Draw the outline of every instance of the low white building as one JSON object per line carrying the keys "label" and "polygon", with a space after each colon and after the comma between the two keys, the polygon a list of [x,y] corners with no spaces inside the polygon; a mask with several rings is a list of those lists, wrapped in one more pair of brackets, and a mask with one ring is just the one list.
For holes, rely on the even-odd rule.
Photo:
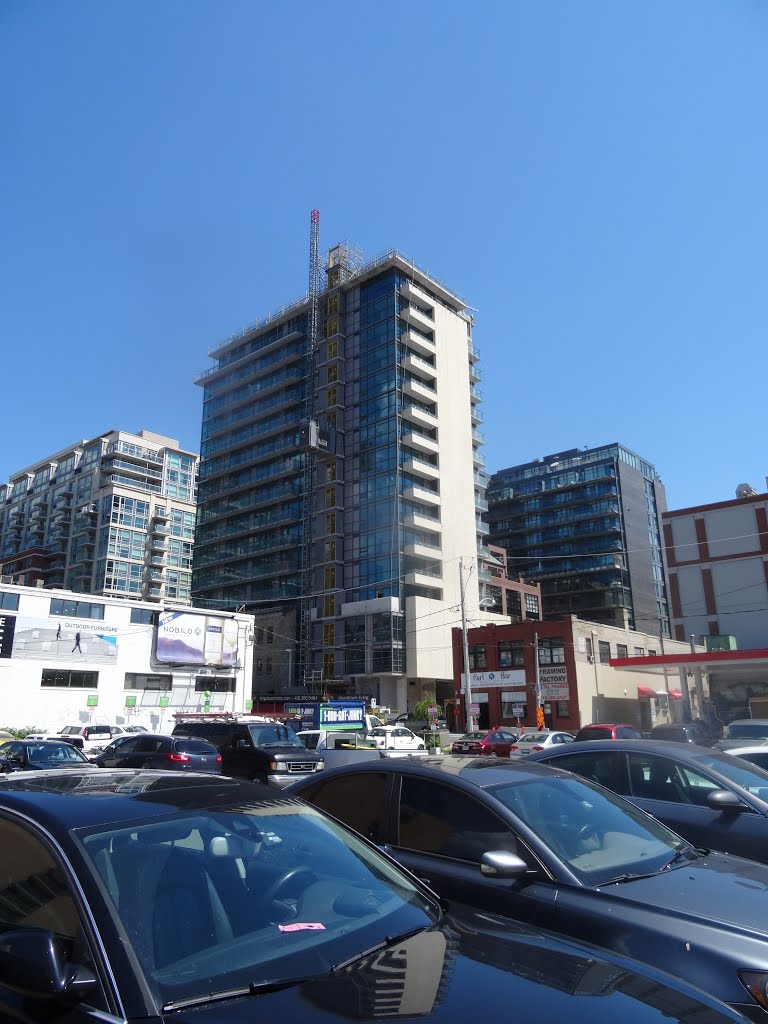
{"label": "low white building", "polygon": [[250,708],[253,641],[253,615],[144,602],[2,583],[0,591],[0,727],[35,728],[56,731],[68,724],[133,724],[161,732],[170,731],[178,712],[215,711],[243,712]]}

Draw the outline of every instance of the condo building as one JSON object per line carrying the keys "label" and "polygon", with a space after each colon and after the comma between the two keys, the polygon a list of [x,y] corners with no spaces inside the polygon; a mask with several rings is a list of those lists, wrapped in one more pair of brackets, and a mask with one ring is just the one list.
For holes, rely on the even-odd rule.
{"label": "condo building", "polygon": [[209,351],[215,363],[197,380],[204,390],[198,515],[193,576],[194,604],[242,609],[255,615],[254,695],[301,692],[362,693],[402,710],[423,697],[439,700],[453,697],[451,628],[459,623],[461,603],[476,622],[500,618],[479,609],[478,558],[486,557],[485,491],[488,479],[483,467],[478,355],[472,339],[473,319],[456,293],[394,250],[364,264],[347,244],[330,249],[318,291],[254,324]]}
{"label": "condo building", "polygon": [[512,570],[541,585],[544,619],[557,621],[570,613],[593,622],[671,636],[660,528],[661,515],[666,509],[665,490],[655,466],[618,443],[590,449],[572,449],[494,473],[488,489],[490,542],[505,549]]}
{"label": "condo building", "polygon": [[77,442],[14,474],[7,484],[0,486],[0,568],[4,582],[137,600],[190,604],[196,489],[197,454],[180,449],[178,441],[145,430],[135,433],[112,429],[93,438]]}

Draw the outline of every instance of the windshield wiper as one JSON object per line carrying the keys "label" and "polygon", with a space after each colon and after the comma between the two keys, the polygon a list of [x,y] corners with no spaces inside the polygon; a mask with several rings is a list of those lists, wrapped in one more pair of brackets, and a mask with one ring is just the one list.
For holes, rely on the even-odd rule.
{"label": "windshield wiper", "polygon": [[427,926],[421,926],[396,936],[387,936],[380,942],[373,946],[354,955],[348,959],[333,965],[331,969],[331,973],[339,972],[357,961],[397,943],[404,941],[424,931]]}
{"label": "windshield wiper", "polygon": [[655,871],[643,873],[636,873],[628,872],[595,884],[596,889],[597,888],[613,884],[619,884],[642,879],[653,877],[657,875],[663,868]]}
{"label": "windshield wiper", "polygon": [[246,986],[239,988],[219,991],[170,1002],[163,1006],[163,1011],[167,1012],[199,1006],[219,1001],[248,997],[297,986],[311,981],[315,981],[324,976],[318,974],[288,978],[253,982]]}
{"label": "windshield wiper", "polygon": [[697,852],[691,845],[683,849],[676,852],[671,860],[661,868],[662,871],[671,870],[682,861],[687,861],[691,859],[691,855]]}

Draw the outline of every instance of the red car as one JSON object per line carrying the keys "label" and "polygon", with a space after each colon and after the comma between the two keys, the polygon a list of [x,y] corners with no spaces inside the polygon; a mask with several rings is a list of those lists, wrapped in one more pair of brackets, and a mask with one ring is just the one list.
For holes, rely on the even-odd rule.
{"label": "red car", "polygon": [[497,729],[487,732],[477,732],[467,733],[452,744],[452,753],[467,755],[499,756],[508,757],[510,753],[510,748],[517,740],[517,734],[509,730],[503,729]]}
{"label": "red car", "polygon": [[598,740],[635,739],[641,739],[641,734],[633,726],[626,724],[591,724],[580,729],[575,737],[575,741]]}

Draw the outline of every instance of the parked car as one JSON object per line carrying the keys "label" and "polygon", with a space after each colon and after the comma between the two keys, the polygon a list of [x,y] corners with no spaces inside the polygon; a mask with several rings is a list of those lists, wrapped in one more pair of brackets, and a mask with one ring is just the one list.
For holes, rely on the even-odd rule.
{"label": "parked car", "polygon": [[768,866],[719,854],[703,854],[632,803],[589,781],[526,759],[430,757],[335,769],[290,790],[393,852],[401,863],[430,884],[440,896],[532,923],[577,939],[591,941],[660,968],[704,988],[760,1021],[768,1010],[768,922],[759,893],[768,893]]}
{"label": "parked car", "polygon": [[90,762],[77,748],[70,744],[62,741],[30,740],[11,740],[0,742],[0,773],[10,773],[20,771],[80,768],[89,766]]}
{"label": "parked car", "polygon": [[170,736],[143,732],[119,737],[106,747],[104,751],[93,759],[93,763],[102,768],[126,768],[194,771],[221,773],[222,757],[215,746],[204,739],[177,736]]}
{"label": "parked car", "polygon": [[716,744],[717,749],[726,751],[735,746],[744,745],[745,741],[753,743],[768,740],[768,719],[742,719],[732,721],[725,726],[722,736]]}
{"label": "parked car", "polygon": [[517,732],[505,729],[498,729],[494,730],[466,733],[452,744],[452,753],[490,756],[494,757],[499,756],[508,757],[513,744],[517,741]]}
{"label": "parked car", "polygon": [[123,734],[124,730],[120,727],[115,725],[99,724],[101,725],[73,725],[67,726],[60,730],[57,738],[73,744],[83,751],[86,755],[99,752],[108,745],[112,738]]}
{"label": "parked car", "polygon": [[574,736],[569,732],[544,730],[540,731],[523,733],[511,748],[511,753],[517,755],[526,755],[541,750],[574,742]]}
{"label": "parked car", "polygon": [[392,750],[425,750],[425,744],[423,739],[415,734],[409,729],[402,726],[382,726],[369,731],[368,738],[374,740],[377,748]]}
{"label": "parked car", "polygon": [[697,722],[679,723],[664,723],[653,727],[650,732],[650,739],[655,740],[688,743],[711,747],[715,745],[715,739],[706,728],[703,723]]}
{"label": "parked car", "polygon": [[574,738],[578,742],[590,740],[609,740],[641,738],[641,734],[633,726],[626,724],[591,724],[579,729]]}
{"label": "parked car", "polygon": [[222,770],[224,774],[266,783],[278,787],[286,786],[300,777],[323,769],[324,763],[321,755],[307,749],[292,729],[278,722],[252,716],[229,718],[218,716],[202,716],[191,719],[185,719],[174,726],[172,735],[202,738],[213,744],[222,756]]}
{"label": "parked car", "polygon": [[340,748],[375,748],[376,744],[374,740],[367,737],[363,730],[341,730],[320,729],[316,730],[302,730],[296,733],[307,749],[324,751]]}
{"label": "parked car", "polygon": [[632,740],[603,745],[585,743],[532,755],[533,759],[580,774],[622,795],[657,818],[696,846],[714,849],[768,863],[768,771],[728,753],[695,745],[645,740]]}
{"label": "parked car", "polygon": [[544,1021],[567,1019],[576,1024],[613,1024],[619,1018],[638,1024],[737,1024],[741,1018],[715,999],[656,970],[632,967],[629,960],[488,914],[444,913],[434,895],[379,850],[301,801],[239,779],[163,772],[93,771],[10,777],[0,782],[0,845],[3,850],[3,900],[0,905],[0,1002],[5,1019],[28,1022],[65,1020],[72,1024],[116,1019],[131,1024],[233,1024],[277,1020],[301,1024],[381,1020],[465,1024],[477,1006],[478,991],[490,1006],[512,1005]]}

